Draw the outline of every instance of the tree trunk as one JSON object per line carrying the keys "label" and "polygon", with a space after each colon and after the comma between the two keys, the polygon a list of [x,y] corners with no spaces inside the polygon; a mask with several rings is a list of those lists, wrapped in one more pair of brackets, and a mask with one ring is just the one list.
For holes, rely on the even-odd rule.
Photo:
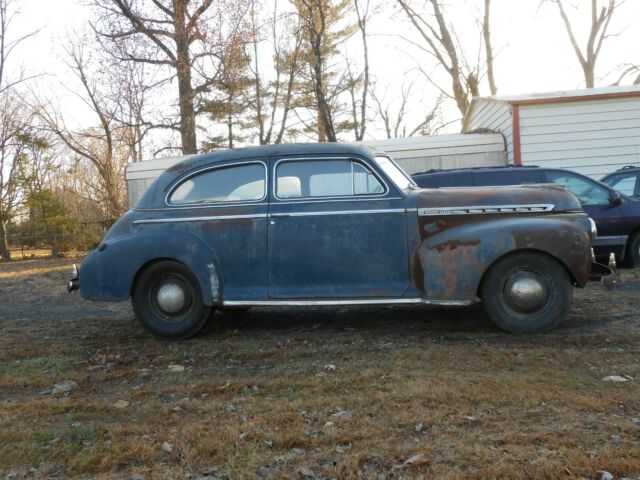
{"label": "tree trunk", "polygon": [[585,79],[585,83],[587,88],[594,88],[595,83],[594,64],[592,63],[587,63],[583,66],[583,70]]}
{"label": "tree trunk", "polygon": [[487,74],[491,95],[495,96],[497,93],[497,88],[494,75],[494,56],[491,42],[490,23],[490,6],[491,0],[485,0],[485,6],[483,26],[483,33],[485,48],[487,67]]}
{"label": "tree trunk", "polygon": [[186,26],[186,4],[185,0],[175,0],[174,5],[175,12],[174,19],[176,49],[176,66],[179,94],[180,124],[180,131],[183,154],[193,154],[197,153],[197,144],[194,102],[195,98],[195,93],[192,85],[188,33]]}
{"label": "tree trunk", "polygon": [[8,246],[7,235],[7,225],[5,221],[0,221],[0,261],[10,261],[11,257]]}

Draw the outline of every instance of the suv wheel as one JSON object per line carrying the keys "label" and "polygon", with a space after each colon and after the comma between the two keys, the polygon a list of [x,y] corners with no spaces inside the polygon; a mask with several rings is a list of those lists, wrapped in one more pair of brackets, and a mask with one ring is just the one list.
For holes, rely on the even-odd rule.
{"label": "suv wheel", "polygon": [[629,240],[627,246],[625,254],[626,259],[626,263],[631,267],[640,267],[640,232],[636,232]]}

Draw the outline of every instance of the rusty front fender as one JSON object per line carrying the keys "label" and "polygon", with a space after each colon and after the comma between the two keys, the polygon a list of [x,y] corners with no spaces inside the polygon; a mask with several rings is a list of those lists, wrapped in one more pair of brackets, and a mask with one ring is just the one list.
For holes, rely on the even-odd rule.
{"label": "rusty front fender", "polygon": [[512,216],[490,220],[485,216],[474,223],[465,222],[426,236],[419,247],[416,260],[422,267],[424,291],[425,298],[432,300],[477,300],[478,291],[484,274],[497,260],[510,253],[525,250],[542,252],[553,257],[564,265],[576,285],[583,286],[588,280],[591,268],[590,243],[588,233],[569,216],[555,216],[535,217]]}

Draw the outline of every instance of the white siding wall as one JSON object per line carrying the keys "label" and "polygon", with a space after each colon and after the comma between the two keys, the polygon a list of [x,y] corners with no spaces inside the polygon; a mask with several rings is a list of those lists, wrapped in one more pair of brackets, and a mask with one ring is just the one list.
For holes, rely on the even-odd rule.
{"label": "white siding wall", "polygon": [[535,105],[524,105],[520,107],[520,126],[522,161],[524,165],[535,165],[570,169],[597,179],[625,165],[640,165],[640,96],[631,98],[609,99]]}
{"label": "white siding wall", "polygon": [[502,133],[505,139],[508,163],[513,163],[513,143],[512,114],[511,107],[508,103],[492,100],[483,100],[477,104],[473,113],[468,129],[470,131],[480,128],[485,128]]}

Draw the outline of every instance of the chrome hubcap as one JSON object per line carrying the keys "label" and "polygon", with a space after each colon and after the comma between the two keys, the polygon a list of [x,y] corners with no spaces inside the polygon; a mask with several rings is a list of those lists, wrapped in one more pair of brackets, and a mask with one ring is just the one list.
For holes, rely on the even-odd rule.
{"label": "chrome hubcap", "polygon": [[179,311],[184,307],[186,298],[184,290],[180,286],[175,283],[169,282],[171,283],[166,283],[159,288],[157,294],[157,302],[159,307],[167,313],[175,313]]}
{"label": "chrome hubcap", "polygon": [[534,311],[542,307],[546,302],[548,294],[545,285],[539,279],[532,275],[524,275],[513,279],[507,286],[507,293],[513,306],[524,312],[529,312]]}

